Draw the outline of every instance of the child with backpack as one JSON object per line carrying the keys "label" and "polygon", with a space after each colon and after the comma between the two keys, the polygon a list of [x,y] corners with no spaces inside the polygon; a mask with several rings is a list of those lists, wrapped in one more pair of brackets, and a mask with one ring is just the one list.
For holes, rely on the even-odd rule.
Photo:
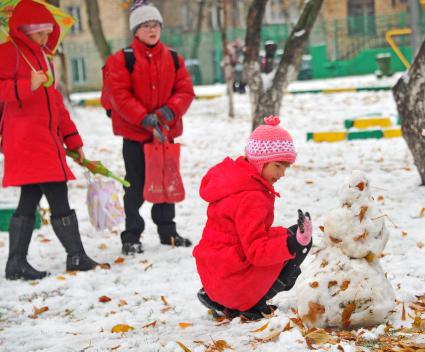
{"label": "child with backpack", "polygon": [[[145,178],[145,165],[144,144],[152,141],[154,133],[162,138],[167,138],[171,141],[182,134],[183,128],[182,117],[189,107],[194,97],[193,85],[189,74],[185,67],[183,59],[161,42],[160,38],[163,21],[158,9],[146,1],[136,0],[130,10],[130,29],[134,36],[130,47],[119,51],[109,58],[103,70],[104,84],[101,101],[111,118],[114,134],[123,137],[123,155],[126,173],[125,177],[132,185],[124,189],[125,229],[121,234],[122,252],[126,255],[144,252],[140,239],[145,227],[144,221],[138,211],[144,202],[143,193]],[[153,222],[156,224],[161,244],[187,247],[191,245],[191,241],[178,235],[174,221],[176,205],[167,203],[153,204],[151,212]]]}
{"label": "child with backpack", "polygon": [[51,210],[51,221],[54,231],[67,252],[66,269],[84,271],[94,269],[98,264],[86,254],[82,243],[75,211],[69,207],[67,181],[75,178],[67,165],[64,144],[68,149],[77,151],[82,162],[84,155],[82,148],[83,142],[64,105],[61,93],[56,89],[53,68],[47,56],[56,45],[61,31],[52,15],[43,4],[30,0],[22,0],[15,8],[9,22],[11,40],[0,46],[0,101],[4,102],[4,107],[1,130],[4,159],[3,187],[15,186],[21,188],[19,203],[9,223],[9,254],[5,270],[7,279],[19,279],[34,280],[44,278],[49,273],[34,269],[27,261],[27,254],[35,223],[35,212],[41,198],[45,194]]}
{"label": "child with backpack", "polygon": [[209,203],[207,212],[208,217],[200,242],[194,249],[193,253],[203,287],[197,294],[201,303],[218,314],[223,314],[229,318],[241,316],[249,320],[256,320],[272,313],[278,307],[266,304],[268,300],[275,296],[278,292],[290,290],[301,272],[300,266],[311,247],[312,227],[309,213],[298,212],[298,224],[288,228],[272,226],[274,218],[274,199],[279,195],[273,188],[274,183],[284,176],[287,169],[295,162],[296,154],[292,139],[289,133],[278,125],[280,121],[278,117],[264,118],[265,124],[258,127],[251,135],[246,148],[246,157],[241,156],[235,160],[227,158],[209,170],[202,180],[200,188],[200,196]]}

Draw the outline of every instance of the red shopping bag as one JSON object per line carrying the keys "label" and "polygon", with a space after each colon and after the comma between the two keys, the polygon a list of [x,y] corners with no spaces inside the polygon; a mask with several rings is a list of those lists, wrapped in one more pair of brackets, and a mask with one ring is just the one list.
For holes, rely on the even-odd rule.
{"label": "red shopping bag", "polygon": [[154,138],[153,142],[144,144],[145,162],[145,182],[143,194],[145,200],[154,203],[176,203],[184,200],[185,196],[185,192],[182,179],[180,172],[180,144],[171,143],[167,140],[162,144]]}

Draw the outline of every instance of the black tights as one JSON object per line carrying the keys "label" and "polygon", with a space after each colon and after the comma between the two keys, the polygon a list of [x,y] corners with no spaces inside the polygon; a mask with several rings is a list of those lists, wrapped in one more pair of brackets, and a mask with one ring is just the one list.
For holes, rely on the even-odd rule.
{"label": "black tights", "polygon": [[51,212],[52,217],[61,217],[69,215],[71,211],[68,200],[68,190],[66,182],[53,182],[47,183],[25,185],[21,186],[21,192],[18,206],[14,214],[23,216],[32,217],[35,215],[37,207],[44,193],[45,197],[46,196]]}

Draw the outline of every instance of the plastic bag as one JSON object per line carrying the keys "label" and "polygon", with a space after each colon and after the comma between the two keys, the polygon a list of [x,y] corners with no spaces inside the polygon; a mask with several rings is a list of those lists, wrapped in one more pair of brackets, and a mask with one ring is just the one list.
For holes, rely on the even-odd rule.
{"label": "plastic bag", "polygon": [[151,143],[144,144],[145,161],[145,183],[143,193],[144,200],[154,203],[176,203],[184,200],[185,196],[185,192],[180,170],[180,144],[176,143],[170,143],[167,141],[160,143],[156,139]]}
{"label": "plastic bag", "polygon": [[90,177],[88,182],[87,199],[87,203],[90,222],[95,228],[96,230],[101,231],[107,229],[111,230],[116,226],[122,223],[125,219],[124,209],[120,201],[120,192],[115,181],[111,180],[103,180],[99,178],[94,178]]}

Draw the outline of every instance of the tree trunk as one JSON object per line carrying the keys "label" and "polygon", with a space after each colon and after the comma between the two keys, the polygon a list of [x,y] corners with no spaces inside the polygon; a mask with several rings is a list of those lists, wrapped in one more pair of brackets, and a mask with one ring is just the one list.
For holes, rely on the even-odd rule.
{"label": "tree trunk", "polygon": [[249,10],[247,22],[246,47],[246,54],[244,64],[245,69],[248,76],[248,82],[250,95],[251,111],[253,123],[253,129],[263,123],[263,118],[269,115],[278,115],[280,111],[283,95],[283,93],[289,82],[297,76],[305,45],[307,42],[312,28],[322,6],[323,0],[306,0],[304,4],[297,22],[291,32],[285,44],[284,53],[277,68],[267,78],[269,81],[272,77],[272,83],[265,86],[261,75],[259,61],[260,34],[262,21],[267,0],[254,0]]}
{"label": "tree trunk", "polygon": [[196,30],[194,38],[193,45],[191,50],[191,54],[190,58],[193,59],[198,59],[199,57],[199,49],[201,41],[202,29],[203,23],[205,16],[205,14],[206,0],[199,0],[198,3],[198,14],[197,21]]}
{"label": "tree trunk", "polygon": [[[223,64],[224,78],[226,83],[229,107],[228,114],[229,117],[234,117],[234,98],[233,85],[234,79],[233,79],[231,62],[230,55],[228,47],[227,35],[228,23],[228,0],[220,0],[217,9],[217,13],[218,23],[220,30],[222,42],[223,50]],[[223,17],[222,19],[219,17]]]}
{"label": "tree trunk", "polygon": [[111,50],[107,42],[102,28],[99,11],[98,0],[85,0],[85,2],[88,18],[89,26],[94,42],[103,61],[105,62],[107,58],[111,54]]}
{"label": "tree trunk", "polygon": [[421,184],[425,186],[425,139],[421,134],[423,129],[425,129],[425,107],[424,103],[425,99],[425,77],[423,73],[425,70],[425,41],[421,47],[414,61],[407,74],[401,78],[393,88],[393,93],[397,106],[398,112],[401,118],[401,124],[403,136],[412,154],[413,158],[421,179]]}

